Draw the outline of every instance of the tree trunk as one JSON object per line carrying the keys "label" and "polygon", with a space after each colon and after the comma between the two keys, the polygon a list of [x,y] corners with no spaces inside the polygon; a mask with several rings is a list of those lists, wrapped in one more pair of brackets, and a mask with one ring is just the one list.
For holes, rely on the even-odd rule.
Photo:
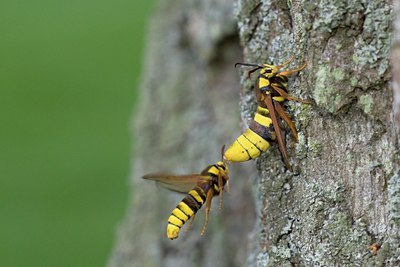
{"label": "tree trunk", "polygon": [[[236,3],[237,29],[231,1],[200,1],[179,0],[161,2],[150,29],[150,43],[135,126],[135,158],[132,179],[132,196],[109,266],[381,266],[400,266],[400,183],[398,133],[400,122],[400,66],[400,4],[395,2],[396,21],[394,34],[393,65],[394,99],[390,81],[392,77],[389,56],[392,39],[393,8],[390,1],[375,0],[365,1],[262,1],[240,0]],[[299,142],[294,146],[290,146],[294,136],[287,135],[288,151],[294,172],[285,170],[278,147],[274,145],[256,160],[257,173],[252,163],[230,164],[232,194],[224,196],[224,210],[218,214],[216,198],[210,224],[204,237],[198,235],[205,217],[198,215],[191,230],[175,241],[169,241],[164,234],[167,216],[182,197],[163,191],[140,179],[144,173],[165,170],[178,173],[193,173],[220,159],[219,151],[222,144],[230,145],[251,120],[255,112],[254,80],[249,80],[243,71],[240,84],[233,64],[237,61],[256,63],[281,63],[292,55],[296,57],[290,69],[308,62],[307,68],[289,80],[289,92],[294,96],[314,100],[312,105],[289,102],[288,109],[299,131]],[[239,95],[243,128],[239,126]],[[239,40],[243,47],[244,61],[241,55]]]}
{"label": "tree trunk", "polygon": [[[328,1],[310,2],[292,1],[290,6],[284,1],[262,3],[241,1],[239,19],[241,41],[246,50],[245,57],[249,62],[281,62],[294,53],[298,61],[292,65],[301,65],[305,60],[309,67],[289,83],[293,95],[314,99],[314,104],[310,106],[291,102],[290,107],[300,133],[299,142],[290,153],[295,172],[284,171],[277,149],[268,151],[257,163],[260,176],[260,186],[258,202],[261,209],[259,246],[250,265],[273,266],[377,266],[384,265],[399,266],[398,234],[396,218],[399,212],[398,169],[398,144],[392,116],[392,91],[390,87],[390,72],[389,58],[392,24],[391,4],[387,1]],[[376,256],[368,249],[375,243],[382,245]]]}

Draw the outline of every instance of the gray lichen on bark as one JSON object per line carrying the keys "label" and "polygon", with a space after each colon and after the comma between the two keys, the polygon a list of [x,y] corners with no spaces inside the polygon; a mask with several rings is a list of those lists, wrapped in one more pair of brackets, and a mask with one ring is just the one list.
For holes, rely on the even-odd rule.
{"label": "gray lichen on bark", "polygon": [[[299,142],[294,149],[289,149],[295,169],[293,173],[285,171],[277,149],[272,149],[257,161],[260,178],[260,187],[257,199],[261,212],[259,250],[249,257],[249,266],[377,266],[385,263],[393,267],[399,263],[398,239],[393,241],[393,215],[398,213],[399,207],[393,204],[399,197],[398,184],[399,149],[391,115],[392,105],[392,93],[390,85],[391,72],[389,62],[392,26],[392,7],[389,1],[239,1],[238,10],[240,36],[247,61],[260,63],[267,62],[281,63],[293,53],[298,58],[291,66],[298,66],[307,60],[308,68],[290,81],[290,90],[293,95],[314,99],[315,103],[311,106],[295,103],[288,104],[300,132]],[[383,245],[377,256],[372,256],[368,248],[374,241]],[[251,113],[255,111],[244,108],[245,112]],[[244,90],[250,94],[251,90]]]}

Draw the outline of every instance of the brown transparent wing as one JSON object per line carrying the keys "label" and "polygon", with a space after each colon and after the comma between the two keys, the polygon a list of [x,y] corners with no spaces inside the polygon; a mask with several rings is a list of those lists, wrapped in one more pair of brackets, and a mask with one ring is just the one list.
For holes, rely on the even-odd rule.
{"label": "brown transparent wing", "polygon": [[281,131],[282,130],[278,121],[276,111],[274,104],[274,102],[270,94],[269,94],[265,96],[264,102],[270,113],[270,117],[272,121],[274,129],[278,143],[279,148],[281,152],[283,160],[286,166],[289,170],[292,170],[288,158],[286,149],[285,142],[283,135]]}
{"label": "brown transparent wing", "polygon": [[197,185],[203,183],[208,182],[211,180],[210,176],[204,176],[199,174],[177,175],[161,173],[152,173],[144,175],[142,178],[155,181],[161,186],[170,190],[182,193],[187,193]]}

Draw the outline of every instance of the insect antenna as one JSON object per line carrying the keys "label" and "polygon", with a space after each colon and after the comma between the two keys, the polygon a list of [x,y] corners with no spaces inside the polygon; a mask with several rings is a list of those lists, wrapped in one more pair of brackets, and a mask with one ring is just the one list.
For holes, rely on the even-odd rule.
{"label": "insect antenna", "polygon": [[235,68],[239,66],[246,66],[257,67],[262,68],[264,67],[257,64],[247,63],[236,62],[238,63],[235,63]]}
{"label": "insect antenna", "polygon": [[257,67],[253,69],[252,68],[249,72],[248,70],[248,78],[250,79],[251,78],[251,74],[258,70],[262,68],[263,67]]}
{"label": "insect antenna", "polygon": [[245,66],[256,67],[252,69],[248,72],[248,76],[249,80],[251,78],[251,74],[256,71],[263,68],[264,67],[256,64],[248,63],[243,63],[237,62],[239,63],[235,63],[235,68],[239,66]]}

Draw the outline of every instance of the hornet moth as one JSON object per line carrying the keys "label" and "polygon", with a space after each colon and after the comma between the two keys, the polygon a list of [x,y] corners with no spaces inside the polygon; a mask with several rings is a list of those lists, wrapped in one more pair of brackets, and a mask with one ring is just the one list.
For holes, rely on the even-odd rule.
{"label": "hornet moth", "polygon": [[283,105],[285,101],[295,101],[310,104],[310,101],[297,98],[288,94],[288,76],[300,71],[306,67],[306,63],[298,68],[279,72],[281,68],[289,64],[294,59],[294,55],[290,59],[281,64],[276,66],[267,64],[260,65],[247,63],[236,63],[234,67],[241,66],[247,66],[254,67],[248,73],[249,79],[252,73],[259,70],[259,72],[256,83],[256,96],[258,104],[257,111],[248,129],[234,141],[225,153],[225,157],[228,161],[239,162],[257,158],[260,154],[268,149],[271,141],[277,141],[284,162],[286,167],[291,171],[291,167],[288,159],[284,137],[285,132],[281,125],[282,120],[286,122],[294,136],[295,142],[298,142],[298,134],[294,123],[285,109]]}
{"label": "hornet moth", "polygon": [[[178,238],[180,230],[185,223],[191,218],[192,218],[189,228],[192,223],[196,213],[203,205],[205,202],[205,223],[201,232],[201,235],[203,235],[207,227],[211,205],[211,201],[213,197],[219,195],[220,197],[220,210],[222,206],[222,198],[224,186],[228,183],[229,178],[228,173],[228,168],[223,158],[222,161],[220,161],[215,164],[207,166],[200,174],[178,175],[174,175],[162,173],[153,173],[144,175],[142,178],[155,181],[162,186],[173,191],[187,194],[177,206],[173,210],[168,218],[167,233],[168,238],[172,240]],[[223,156],[224,147],[223,145],[221,153]]]}

